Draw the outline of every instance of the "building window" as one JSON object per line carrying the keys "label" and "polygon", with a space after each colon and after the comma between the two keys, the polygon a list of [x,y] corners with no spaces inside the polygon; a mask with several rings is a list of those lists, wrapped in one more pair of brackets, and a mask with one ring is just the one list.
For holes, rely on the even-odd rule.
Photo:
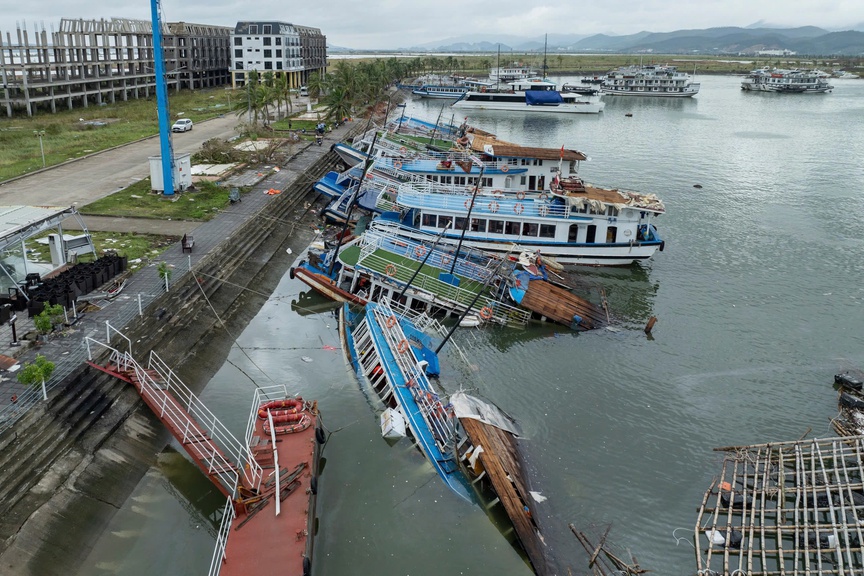
{"label": "building window", "polygon": [[271,25],[263,25],[262,28],[262,33],[265,34],[270,34],[272,33],[272,29]]}
{"label": "building window", "polygon": [[268,46],[272,45],[271,44],[272,39],[269,37],[264,37],[263,40],[263,45]]}
{"label": "building window", "polygon": [[248,33],[251,34],[257,34],[258,32],[258,28],[257,24],[252,24],[254,25],[250,25],[249,28]]}
{"label": "building window", "polygon": [[272,62],[270,61],[265,61],[264,64],[264,68],[268,70],[272,69]]}
{"label": "building window", "polygon": [[267,58],[271,58],[272,56],[272,50],[268,49],[265,49],[264,52],[264,57]]}
{"label": "building window", "polygon": [[281,61],[277,61],[276,64],[276,69],[278,70],[282,70],[282,63]]}
{"label": "building window", "polygon": [[282,38],[280,37],[276,37],[275,40],[275,45],[282,45]]}
{"label": "building window", "polygon": [[235,49],[234,54],[236,58],[242,58],[243,54],[243,53],[242,49]]}
{"label": "building window", "polygon": [[275,52],[275,54],[277,58],[281,58],[282,56],[282,51],[281,49],[277,49]]}
{"label": "building window", "polygon": [[235,63],[235,69],[243,69],[243,62],[239,62],[239,61]]}
{"label": "building window", "polygon": [[234,45],[237,46],[241,46],[242,44],[242,38],[240,37],[235,37],[234,40]]}

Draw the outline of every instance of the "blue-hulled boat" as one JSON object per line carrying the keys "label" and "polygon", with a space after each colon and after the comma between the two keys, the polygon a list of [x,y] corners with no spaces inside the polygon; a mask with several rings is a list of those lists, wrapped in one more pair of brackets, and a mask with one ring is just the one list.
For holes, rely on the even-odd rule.
{"label": "blue-hulled boat", "polygon": [[471,484],[459,462],[457,451],[460,441],[464,436],[451,405],[441,398],[428,379],[441,373],[433,339],[417,324],[427,324],[434,321],[424,315],[414,321],[405,316],[399,316],[385,305],[370,303],[359,312],[353,312],[346,303],[340,311],[340,335],[345,354],[362,383],[368,383],[378,394],[386,405],[397,410],[404,417],[412,437],[440,477],[455,494],[468,501],[474,500]]}

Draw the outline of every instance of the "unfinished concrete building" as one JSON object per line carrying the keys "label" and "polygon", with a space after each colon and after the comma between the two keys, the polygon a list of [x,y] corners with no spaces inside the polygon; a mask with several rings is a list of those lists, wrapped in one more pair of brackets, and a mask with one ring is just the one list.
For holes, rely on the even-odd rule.
{"label": "unfinished concrete building", "polygon": [[[48,35],[44,29],[31,37],[27,30],[19,27],[15,39],[8,31],[0,49],[0,77],[3,87],[0,102],[10,118],[16,111],[24,111],[31,117],[39,108],[56,112],[58,106],[70,109],[125,100],[152,97],[155,93],[152,25],[150,21],[113,18],[109,20],[62,19],[59,30]],[[166,81],[169,87],[201,88],[227,83],[229,77],[231,28],[187,23],[163,24]]]}

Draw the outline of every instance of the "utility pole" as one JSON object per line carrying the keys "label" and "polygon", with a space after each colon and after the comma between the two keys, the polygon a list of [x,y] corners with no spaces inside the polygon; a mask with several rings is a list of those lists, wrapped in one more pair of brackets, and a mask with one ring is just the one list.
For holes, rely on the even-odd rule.
{"label": "utility pole", "polygon": [[150,0],[153,38],[154,64],[156,80],[157,106],[160,140],[160,148],[164,190],[163,195],[172,197],[174,193],[174,183],[173,179],[174,165],[173,147],[171,141],[170,120],[165,72],[164,54],[162,44],[161,13],[160,0]]}

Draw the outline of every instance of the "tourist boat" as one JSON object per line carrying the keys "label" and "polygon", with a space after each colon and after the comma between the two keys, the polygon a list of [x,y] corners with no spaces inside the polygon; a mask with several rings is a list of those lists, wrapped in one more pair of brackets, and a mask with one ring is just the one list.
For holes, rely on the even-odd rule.
{"label": "tourist boat", "polygon": [[756,91],[782,93],[825,93],[831,91],[834,87],[828,83],[826,74],[817,70],[794,69],[788,70],[764,67],[753,71],[742,81],[741,88],[745,91]]}
{"label": "tourist boat", "polygon": [[601,93],[601,89],[587,86],[566,83],[561,86],[561,91],[564,93],[573,93],[585,96],[595,96]]}
{"label": "tourist boat", "polygon": [[524,325],[531,319],[531,312],[510,303],[500,289],[514,271],[514,261],[493,258],[477,250],[463,250],[457,258],[451,246],[446,249],[437,246],[432,236],[421,241],[398,237],[398,225],[373,221],[363,235],[336,250],[310,248],[305,259],[289,271],[289,277],[299,279],[324,296],[338,301],[361,305],[371,302],[388,302],[394,306],[435,315],[441,313],[461,316],[473,309],[481,321],[477,324]]}
{"label": "tourist boat", "polygon": [[510,82],[506,91],[484,90],[468,92],[450,106],[454,108],[469,110],[534,112],[541,113],[572,113],[595,114],[603,110],[605,103],[580,99],[580,95],[573,93],[562,93],[557,88],[557,84],[546,79],[535,78]]}
{"label": "tourist boat", "polygon": [[[320,457],[326,438],[316,403],[290,396],[284,386],[256,387],[244,436],[239,440],[177,376],[176,372],[154,352],[150,353],[146,366],[138,363],[129,351],[122,352],[108,343],[85,337],[89,365],[134,386],[142,399],[186,451],[194,463],[227,499],[208,573],[213,576],[239,576],[254,573],[263,566],[280,568],[281,573],[307,576],[310,572],[317,521],[315,515]],[[107,359],[97,363],[95,354],[101,351],[107,352]],[[123,334],[120,343],[132,344]]]}
{"label": "tourist boat", "polygon": [[[413,321],[406,316],[400,316],[384,304],[369,303],[360,312],[353,312],[346,303],[340,311],[339,325],[340,337],[346,357],[362,382],[366,382],[375,390],[387,407],[403,418],[413,439],[445,484],[458,496],[468,501],[474,501],[470,482],[460,466],[456,450],[460,437],[459,425],[451,407],[432,385],[429,378],[440,373],[436,344],[424,330],[435,321],[427,316],[416,317]],[[381,434],[391,432],[385,428]]]}
{"label": "tourist boat", "polygon": [[429,184],[424,186],[404,184],[399,187],[395,204],[399,211],[384,211],[379,219],[401,222],[410,237],[421,238],[420,234],[443,234],[442,241],[453,243],[460,240],[462,225],[471,210],[470,222],[464,237],[464,244],[490,252],[510,252],[515,244],[519,251],[540,252],[566,264],[609,265],[624,265],[648,259],[665,245],[652,221],[665,212],[664,204],[654,195],[587,185],[576,176],[562,177],[559,172],[550,185],[551,191],[538,194],[519,193],[515,195],[485,194],[474,199],[464,193],[451,193]]}
{"label": "tourist boat", "polygon": [[530,66],[524,65],[518,62],[512,63],[514,64],[495,67],[490,69],[489,79],[492,84],[500,84],[527,79],[537,75],[537,71]]}
{"label": "tourist boat", "polygon": [[423,98],[440,99],[455,99],[461,97],[470,89],[466,86],[462,85],[437,85],[425,84],[411,91],[412,93]]}
{"label": "tourist boat", "polygon": [[621,67],[609,72],[603,80],[601,86],[602,94],[626,96],[649,97],[676,97],[681,98],[694,96],[699,92],[700,84],[693,81],[691,75],[678,71],[676,66],[660,65],[633,66]]}
{"label": "tourist boat", "polygon": [[582,77],[580,81],[583,84],[602,84],[604,80],[604,76],[600,75],[590,76]]}

